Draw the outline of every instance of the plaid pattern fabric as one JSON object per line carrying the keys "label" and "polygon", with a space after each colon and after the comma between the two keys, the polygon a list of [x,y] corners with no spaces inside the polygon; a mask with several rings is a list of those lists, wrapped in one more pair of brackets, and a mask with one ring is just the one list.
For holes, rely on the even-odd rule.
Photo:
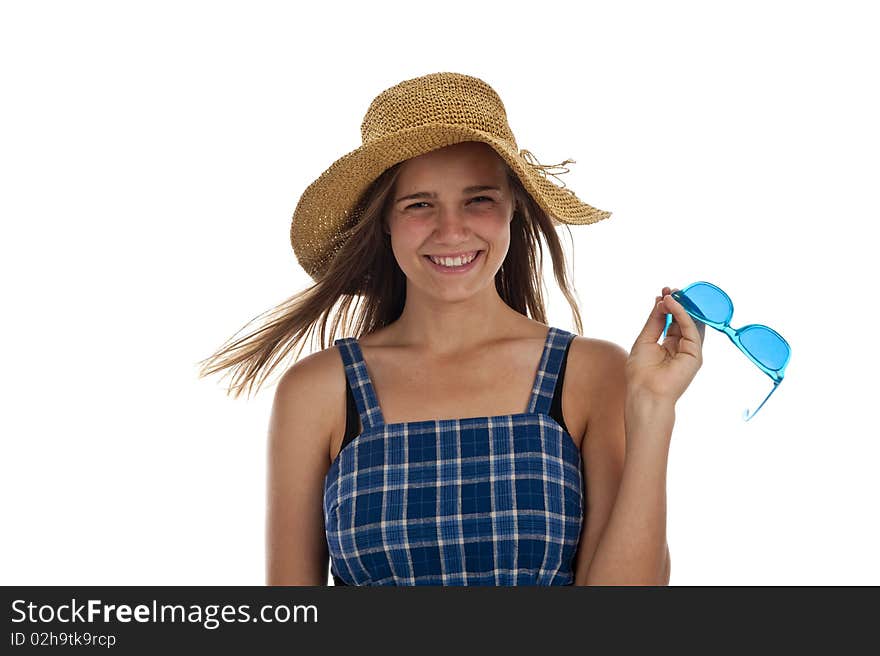
{"label": "plaid pattern fabric", "polygon": [[363,426],[363,432],[343,447],[325,475],[323,508],[332,575],[348,585],[572,585],[573,561],[582,527],[584,494],[580,452],[571,437],[548,415],[564,350],[574,334],[550,326],[526,411],[520,414],[385,424],[358,342],[353,338],[336,339]]}

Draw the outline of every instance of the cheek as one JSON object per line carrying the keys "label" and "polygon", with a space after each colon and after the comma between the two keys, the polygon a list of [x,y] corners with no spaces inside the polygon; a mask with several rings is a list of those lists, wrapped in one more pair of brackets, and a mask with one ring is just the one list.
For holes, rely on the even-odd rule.
{"label": "cheek", "polygon": [[400,250],[404,250],[414,248],[419,248],[426,238],[430,233],[426,223],[422,222],[407,222],[403,221],[391,226],[390,238],[393,245]]}
{"label": "cheek", "polygon": [[508,244],[510,239],[510,217],[505,214],[500,214],[492,218],[491,222],[486,222],[486,237],[496,243]]}
{"label": "cheek", "polygon": [[425,241],[429,238],[430,232],[420,228],[412,224],[407,225],[399,224],[391,228],[390,239],[391,250],[394,257],[403,270],[407,270],[410,265],[408,264],[424,246]]}

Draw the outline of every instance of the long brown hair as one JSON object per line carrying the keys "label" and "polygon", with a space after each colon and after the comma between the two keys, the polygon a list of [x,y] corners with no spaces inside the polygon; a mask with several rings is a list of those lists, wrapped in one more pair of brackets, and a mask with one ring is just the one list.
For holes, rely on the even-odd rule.
{"label": "long brown hair", "polygon": [[[327,271],[317,282],[248,322],[235,335],[256,322],[262,326],[238,338],[232,337],[207,359],[200,361],[199,378],[230,368],[233,372],[232,384],[226,391],[237,399],[243,391],[258,390],[269,375],[294,347],[298,347],[293,361],[299,360],[308,337],[314,349],[315,329],[320,326],[319,349],[326,349],[337,337],[350,336],[359,338],[395,321],[403,311],[406,291],[405,276],[397,264],[391,248],[390,237],[383,228],[392,204],[394,187],[402,162],[384,171],[364,193],[353,216],[360,217],[345,234]],[[515,202],[508,253],[495,278],[496,290],[507,305],[524,315],[545,324],[542,235],[550,251],[555,279],[571,308],[578,335],[583,331],[578,304],[567,271],[567,262],[553,221],[524,188],[518,177],[504,162]],[[328,336],[327,321],[332,321]]]}

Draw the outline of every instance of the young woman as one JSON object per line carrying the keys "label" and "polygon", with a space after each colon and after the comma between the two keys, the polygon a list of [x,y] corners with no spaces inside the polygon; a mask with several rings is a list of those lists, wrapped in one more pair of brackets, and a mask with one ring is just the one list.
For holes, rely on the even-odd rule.
{"label": "young woman", "polygon": [[[292,218],[291,238],[296,256],[317,284],[277,308],[264,327],[218,351],[202,375],[237,365],[237,392],[271,370],[304,335],[321,324],[321,349],[289,366],[277,384],[269,429],[267,535],[267,582],[271,585],[325,585],[329,569],[336,585],[514,585],[669,584],[670,560],[665,534],[665,473],[676,402],[701,366],[702,331],[664,288],[630,353],[610,341],[579,336],[546,323],[542,294],[542,236],[552,256],[555,278],[571,306],[578,333],[583,332],[556,229],[560,223],[587,224],[610,217],[547,179],[548,168],[517,148],[500,97],[483,80],[455,73],[437,73],[401,82],[374,99],[362,124],[363,146],[341,158],[305,191]],[[663,345],[657,344],[668,311],[676,318]],[[325,345],[326,325],[333,313],[332,334],[348,335]],[[360,302],[356,320],[349,315],[354,302]]]}

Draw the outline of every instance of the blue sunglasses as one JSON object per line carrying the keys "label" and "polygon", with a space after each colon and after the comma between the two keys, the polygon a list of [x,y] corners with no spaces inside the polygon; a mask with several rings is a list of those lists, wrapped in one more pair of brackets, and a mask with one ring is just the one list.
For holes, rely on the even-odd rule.
{"label": "blue sunglasses", "polygon": [[[773,388],[753,413],[746,409],[743,414],[744,421],[748,421],[757,414],[782,381],[791,353],[790,347],[784,338],[771,328],[760,324],[750,324],[737,329],[731,328],[730,323],[734,307],[727,294],[717,286],[700,280],[670,294],[694,319],[725,333],[738,348],[756,365],[773,380]],[[665,338],[669,327],[674,320],[671,313],[666,316],[666,324],[661,338]]]}

